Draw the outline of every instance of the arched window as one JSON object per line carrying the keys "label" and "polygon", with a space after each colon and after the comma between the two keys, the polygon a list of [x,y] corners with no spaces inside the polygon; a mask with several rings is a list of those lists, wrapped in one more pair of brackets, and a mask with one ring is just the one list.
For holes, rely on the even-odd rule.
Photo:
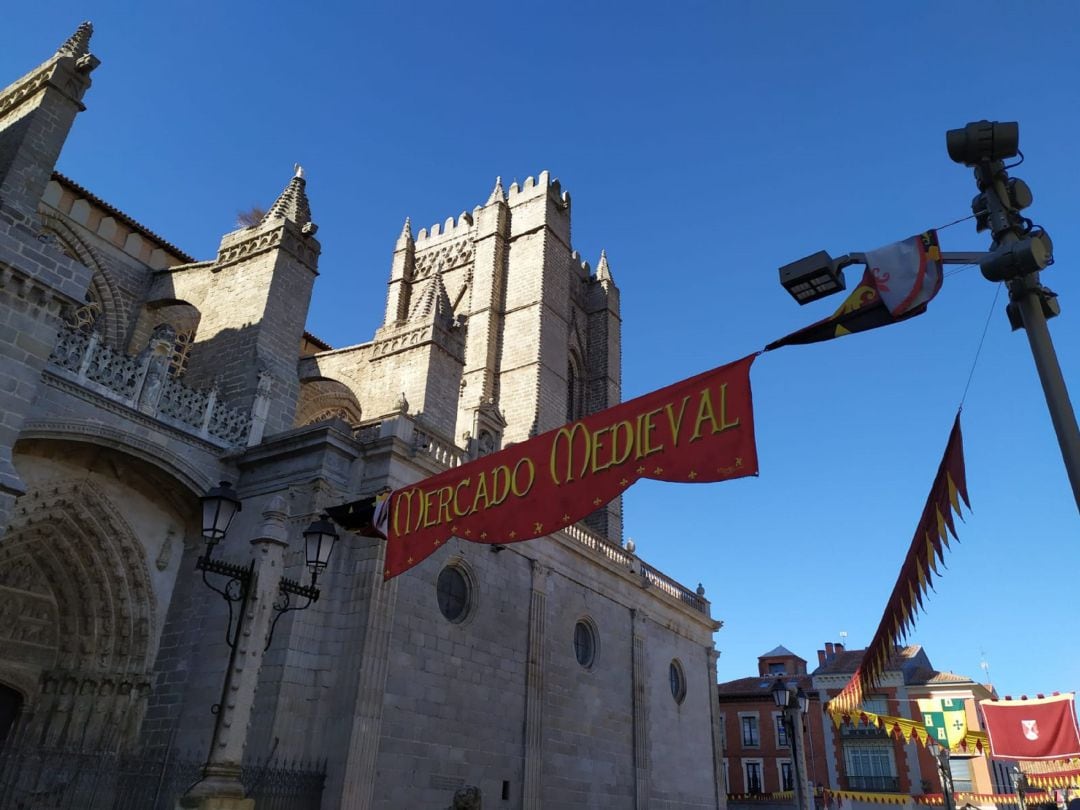
{"label": "arched window", "polygon": [[571,353],[568,360],[567,373],[567,390],[566,421],[571,422],[581,418],[585,415],[584,402],[584,382],[579,359],[575,354]]}
{"label": "arched window", "polygon": [[682,665],[677,659],[673,659],[670,664],[669,669],[669,677],[671,693],[676,703],[681,704],[686,697],[687,687],[686,680]]}
{"label": "arched window", "polygon": [[467,616],[469,611],[471,598],[471,590],[469,582],[464,572],[456,566],[447,566],[440,572],[437,582],[437,597],[440,610],[447,620],[454,623],[461,623]]}
{"label": "arched window", "polygon": [[592,623],[584,619],[577,622],[574,632],[574,647],[576,660],[584,669],[591,669],[595,661],[597,648],[596,633]]}

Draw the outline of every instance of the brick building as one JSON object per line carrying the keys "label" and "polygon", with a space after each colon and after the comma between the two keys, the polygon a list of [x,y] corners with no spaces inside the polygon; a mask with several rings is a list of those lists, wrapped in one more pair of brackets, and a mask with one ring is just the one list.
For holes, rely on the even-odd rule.
{"label": "brick building", "polygon": [[[817,653],[818,666],[808,674],[806,661],[781,646],[759,657],[758,676],[718,684],[721,721],[725,731],[723,741],[724,765],[729,793],[769,793],[789,789],[785,768],[790,769],[790,752],[777,721],[778,714],[770,692],[777,676],[797,683],[811,698],[805,733],[808,782],[834,790],[916,795],[941,793],[941,781],[936,761],[923,746],[890,737],[883,729],[864,723],[842,724],[838,729],[821,708],[844,688],[862,660],[864,650],[847,650],[843,644],[826,643]],[[923,647],[914,645],[899,648],[889,662],[877,690],[863,701],[864,710],[880,715],[922,720],[917,701],[922,698],[963,700],[969,730],[982,730],[976,702],[993,696],[992,688],[962,675],[934,670]],[[1005,767],[975,752],[955,751],[949,756],[956,792],[991,794],[1011,791]]]}
{"label": "brick building", "polygon": [[808,781],[816,786],[826,783],[827,772],[822,725],[817,721],[821,714],[821,705],[808,674],[806,661],[781,645],[758,657],[758,675],[718,684],[719,709],[722,728],[723,767],[729,792],[737,794],[773,793],[794,790],[794,766],[791,742],[781,720],[781,712],[775,704],[772,692],[778,678],[801,689],[810,697],[810,707],[804,719],[804,750]]}
{"label": "brick building", "polygon": [[[199,498],[221,479],[234,482],[244,507],[217,553],[243,562],[264,518],[284,510],[291,535],[285,574],[303,575],[299,533],[322,509],[410,482],[616,403],[620,397],[620,294],[603,253],[594,269],[571,248],[571,197],[546,172],[505,189],[499,181],[472,211],[414,233],[408,219],[392,248],[385,318],[350,346],[333,349],[305,329],[321,254],[305,179],[298,171],[260,221],[224,233],[215,256],[197,260],[55,169],[96,67],[87,23],[45,62],[0,92],[0,724],[9,745],[95,752],[206,751],[226,666],[226,605],[205,587],[193,566],[202,549]],[[252,727],[228,732],[246,735],[246,757],[300,757],[327,762],[322,808],[445,808],[458,785],[477,785],[489,807],[721,808],[713,618],[707,600],[647,565],[622,545],[621,506],[616,502],[563,532],[503,550],[456,541],[403,576],[383,582],[384,543],[352,535],[339,544],[312,608],[283,615],[259,674]]]}

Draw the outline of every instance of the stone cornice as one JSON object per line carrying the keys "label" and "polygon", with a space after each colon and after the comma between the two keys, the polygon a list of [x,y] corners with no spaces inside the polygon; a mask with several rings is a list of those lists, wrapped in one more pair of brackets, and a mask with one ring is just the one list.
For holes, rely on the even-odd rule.
{"label": "stone cornice", "polygon": [[53,58],[11,85],[0,97],[0,118],[8,115],[47,86],[51,86],[58,90],[78,106],[80,112],[86,108],[80,100],[91,83],[87,74],[97,66],[97,60],[91,54],[77,60],[67,57]]}
{"label": "stone cornice", "polygon": [[223,239],[215,264],[215,272],[237,263],[274,250],[284,250],[315,273],[321,248],[317,240],[309,236],[297,236],[288,222],[283,222],[278,227],[270,229],[255,228],[250,236],[238,237],[234,242],[227,237]]}
{"label": "stone cornice", "polygon": [[457,360],[464,362],[464,339],[444,330],[433,323],[428,323],[419,327],[410,329],[406,328],[378,338],[372,344],[371,354],[369,360],[373,361],[431,343],[441,348]]}
{"label": "stone cornice", "polygon": [[78,306],[82,303],[45,283],[0,260],[0,290],[5,290],[18,299],[43,308],[52,316],[59,317],[62,306]]}

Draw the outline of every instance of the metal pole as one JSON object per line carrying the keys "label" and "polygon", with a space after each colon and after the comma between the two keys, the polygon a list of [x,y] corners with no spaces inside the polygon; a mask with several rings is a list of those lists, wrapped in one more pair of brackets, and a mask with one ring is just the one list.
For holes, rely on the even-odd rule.
{"label": "metal pole", "polygon": [[949,757],[949,750],[941,745],[938,755],[938,765],[941,776],[945,810],[955,810],[955,799],[953,791],[953,782]]}
{"label": "metal pole", "polygon": [[1080,432],[1063,375],[1058,361],[1043,308],[1037,277],[1033,275],[1021,278],[1010,284],[1010,297],[1018,306],[1044,393],[1078,510],[1080,510]]}
{"label": "metal pole", "polygon": [[788,730],[791,745],[794,774],[794,788],[796,807],[800,810],[814,810],[806,803],[806,768],[804,751],[797,738],[801,736],[802,728],[802,721],[801,710],[797,707],[788,707],[783,710],[783,714]]}
{"label": "metal pole", "polygon": [[[1023,326],[1028,335],[1030,345],[1073,492],[1078,511],[1080,508],[1080,432],[1047,325],[1043,307],[1046,294],[1039,281],[1039,272],[1035,271],[1008,280],[1010,300],[1019,310]],[[1017,230],[1018,213],[1011,209],[1006,183],[1007,174],[1002,163],[983,163],[975,168],[977,184],[987,205],[989,226],[999,249],[1006,249],[1020,240]]]}

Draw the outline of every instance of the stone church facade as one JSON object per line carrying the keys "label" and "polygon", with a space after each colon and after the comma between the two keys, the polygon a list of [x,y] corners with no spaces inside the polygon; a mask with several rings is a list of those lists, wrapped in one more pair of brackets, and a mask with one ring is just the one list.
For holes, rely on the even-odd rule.
{"label": "stone church facade", "polygon": [[[415,234],[408,220],[393,246],[384,320],[369,340],[335,350],[304,330],[320,252],[304,177],[299,171],[259,222],[224,234],[215,257],[198,261],[54,169],[97,65],[85,23],[51,58],[0,92],[0,735],[8,744],[116,751],[207,750],[228,657],[226,604],[205,586],[194,562],[203,551],[199,498],[221,480],[233,481],[244,505],[216,555],[245,564],[269,503],[286,504],[291,535],[285,574],[299,580],[304,572],[301,530],[325,509],[411,482],[620,401],[620,297],[605,255],[593,270],[571,247],[571,196],[545,173],[504,189],[500,182],[475,209]],[[327,761],[323,808],[444,808],[458,785],[477,785],[487,808],[714,808],[726,805],[718,767],[715,629],[708,600],[651,567],[622,544],[621,506],[617,501],[564,532],[504,549],[454,540],[421,566],[384,583],[382,540],[343,532],[312,608],[282,615],[259,672],[253,719],[246,733],[246,757],[306,757]],[[439,601],[437,582],[447,568],[461,585],[452,619]]]}

